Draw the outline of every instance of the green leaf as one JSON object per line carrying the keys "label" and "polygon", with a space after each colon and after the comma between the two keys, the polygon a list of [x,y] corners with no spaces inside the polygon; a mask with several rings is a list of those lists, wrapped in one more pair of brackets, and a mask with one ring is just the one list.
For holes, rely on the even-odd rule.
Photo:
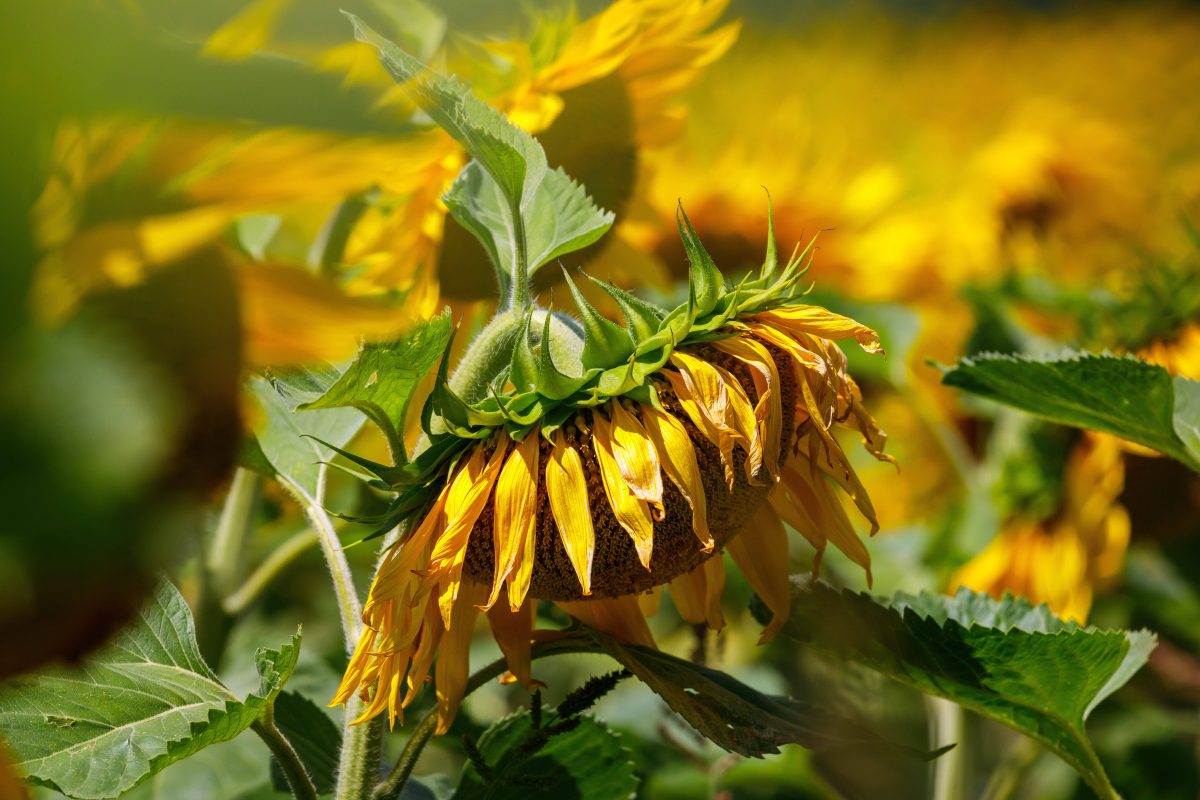
{"label": "green leaf", "polygon": [[1188,450],[1193,464],[1200,463],[1200,382],[1177,375],[1174,380],[1174,388],[1175,402],[1173,420],[1175,434]]}
{"label": "green leaf", "polygon": [[[523,215],[527,265],[530,275],[545,263],[592,244],[611,228],[613,213],[598,209],[585,190],[559,168],[547,172]],[[517,231],[508,212],[508,201],[500,188],[474,160],[464,168],[444,198],[454,219],[478,239],[502,276],[511,274],[515,264]]]}
{"label": "green leaf", "polygon": [[362,427],[365,418],[358,410],[350,408],[334,408],[300,413],[275,385],[262,378],[251,378],[248,386],[250,395],[255,399],[262,413],[256,421],[254,432],[263,456],[275,471],[277,479],[310,499],[315,497],[320,465],[334,457],[334,451],[320,442],[340,447],[348,443]]}
{"label": "green leaf", "polygon": [[[337,763],[342,741],[342,731],[320,707],[306,697],[294,691],[283,691],[274,701],[274,722],[295,749],[320,795],[331,792],[335,789]],[[288,785],[282,772],[276,767],[272,769],[274,786],[281,791],[288,791]]]}
{"label": "green leaf", "polygon": [[617,303],[626,319],[627,329],[631,339],[637,344],[657,334],[665,314],[649,303],[613,285],[588,275],[590,280],[605,291]]}
{"label": "green leaf", "polygon": [[944,383],[1061,424],[1105,432],[1141,444],[1169,456],[1200,472],[1200,454],[1197,427],[1200,423],[1200,394],[1195,382],[1173,377],[1163,368],[1132,357],[1069,352],[1057,357],[1038,359],[1021,356],[986,354],[967,358],[943,372]]}
{"label": "green leaf", "polygon": [[763,694],[724,673],[658,651],[635,645],[626,645],[596,631],[588,630],[588,635],[599,649],[619,662],[652,690],[701,734],[725,750],[752,758],[779,752],[779,746],[795,743],[811,749],[827,749],[842,746],[871,745],[890,748],[921,757],[926,754],[887,742],[854,721],[809,702]]}
{"label": "green leaf", "polygon": [[76,798],[105,798],[117,796],[163,768],[211,744],[229,740],[256,722],[269,707],[294,669],[299,650],[300,633],[278,650],[260,650],[255,658],[261,678],[259,691],[241,700],[220,683],[199,655],[191,613],[177,589],[163,582],[137,620],[104,649],[78,667],[51,669],[10,682],[0,693],[0,728],[11,749],[15,768],[32,781]]}
{"label": "green leaf", "polygon": [[[962,590],[954,597],[925,593],[915,596],[901,594],[890,600],[833,589],[805,578],[793,578],[792,613],[781,634],[840,660],[857,663],[925,693],[941,696],[1033,737],[1065,759],[1102,798],[1117,797],[1085,731],[1084,722],[1095,706],[1123,685],[1145,663],[1156,641],[1150,632],[1104,631],[1058,620],[1046,607],[1011,598],[1000,600]],[[771,614],[757,598],[752,607],[760,621]]]}
{"label": "green leaf", "polygon": [[347,14],[355,29],[356,39],[375,47],[383,65],[398,83],[413,82],[415,100],[434,121],[461,144],[495,182],[511,209],[528,206],[548,169],[545,155],[541,147],[531,135],[511,123],[498,111],[474,95],[468,87],[458,79],[437,74],[395,44],[382,37],[356,16]]}
{"label": "green leaf", "polygon": [[297,406],[301,411],[347,407],[357,408],[381,429],[387,438],[392,455],[397,464],[405,463],[407,459],[403,438],[408,411],[414,393],[423,379],[438,363],[453,332],[453,324],[448,311],[419,326],[400,339],[392,342],[366,345],[352,364],[328,390],[317,399]]}
{"label": "green leaf", "polygon": [[[581,800],[615,800],[634,797],[639,784],[630,752],[622,745],[620,737],[591,717],[579,717],[577,728],[553,735],[536,753],[522,752],[522,746],[535,734],[530,713],[523,711],[498,720],[480,738],[478,746],[490,774],[485,779],[470,762],[466,765],[454,796],[458,800],[526,800],[532,796],[577,798]],[[553,725],[555,717],[547,711],[543,726]]]}

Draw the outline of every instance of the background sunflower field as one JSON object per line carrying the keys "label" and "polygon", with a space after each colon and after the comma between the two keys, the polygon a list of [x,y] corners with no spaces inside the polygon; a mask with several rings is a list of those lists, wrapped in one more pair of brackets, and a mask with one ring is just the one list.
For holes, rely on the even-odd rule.
{"label": "background sunflower field", "polygon": [[[1200,4],[1185,2],[784,2],[780,0],[348,0],[340,6],[316,0],[70,0],[9,5],[0,29],[0,227],[7,265],[0,271],[0,454],[0,800],[70,798],[609,798],[757,800],[771,798],[1194,798],[1200,795]],[[482,407],[513,431],[513,378],[482,386],[459,425],[445,365],[524,353],[500,326],[527,234],[550,241],[528,271],[530,314],[514,328],[544,363],[595,360],[590,343],[650,319],[649,334],[735,356],[767,315],[819,352],[808,365],[830,391],[801,411],[827,437],[826,467],[810,452],[816,483],[786,482],[797,512],[761,515],[707,566],[621,602],[546,599],[467,622],[409,653],[430,675],[383,715],[388,658],[362,630],[363,606],[386,594],[387,549],[437,503],[431,456],[445,431],[483,443]],[[657,404],[623,383],[599,423],[617,462],[628,408]],[[770,282],[777,264],[818,319],[742,298]],[[544,206],[530,200],[537,163],[558,181]],[[496,450],[473,444],[461,472],[482,471]],[[725,280],[702,311],[704,263]],[[599,403],[581,379],[558,397]],[[551,346],[588,329],[582,355]],[[504,170],[512,168],[518,201],[503,209]],[[656,308],[689,310],[683,329]],[[550,412],[528,419],[562,437]],[[793,577],[780,594],[767,573]],[[723,322],[747,337],[720,340]]]}

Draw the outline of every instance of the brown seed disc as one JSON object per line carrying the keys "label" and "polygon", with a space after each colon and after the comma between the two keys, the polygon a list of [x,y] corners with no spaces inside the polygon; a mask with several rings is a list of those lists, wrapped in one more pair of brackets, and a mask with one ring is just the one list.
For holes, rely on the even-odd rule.
{"label": "brown seed disc", "polygon": [[[704,553],[691,525],[691,507],[672,482],[663,476],[665,519],[655,522],[650,571],[640,564],[630,535],[618,523],[609,504],[589,437],[571,425],[564,428],[569,443],[579,451],[587,478],[589,507],[595,533],[591,598],[606,598],[642,593],[692,569],[716,553],[734,536],[765,500],[768,489],[765,469],[758,475],[764,485],[751,485],[745,477],[746,452],[740,447],[734,448],[734,490],[728,490],[718,448],[703,436],[678,405],[675,394],[665,385],[657,386],[664,408],[683,423],[695,449],[706,496],[708,525],[717,545],[711,553]],[[544,486],[544,472],[551,448],[545,440],[541,444],[536,543],[537,554],[531,580],[530,596],[538,599],[568,601],[584,599],[578,579],[559,537]],[[465,577],[490,586],[494,575],[493,494],[471,533],[464,566]],[[793,437],[797,387],[790,357],[782,350],[763,342],[779,368],[783,417],[780,454],[783,460]],[[758,397],[748,368],[729,355],[703,345],[694,351],[698,356],[729,371],[742,386],[753,403]]]}

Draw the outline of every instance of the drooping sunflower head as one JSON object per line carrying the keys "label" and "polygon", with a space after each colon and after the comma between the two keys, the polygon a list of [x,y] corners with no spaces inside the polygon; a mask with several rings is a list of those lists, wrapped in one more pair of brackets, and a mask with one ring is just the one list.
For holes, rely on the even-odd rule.
{"label": "drooping sunflower head", "polygon": [[869,573],[869,557],[834,487],[843,489],[875,530],[875,513],[833,431],[840,426],[856,428],[871,452],[883,459],[884,436],[867,413],[835,339],[853,338],[870,353],[880,350],[875,332],[845,317],[802,302],[798,289],[808,251],[780,266],[772,239],[761,271],[729,286],[680,210],[680,230],[692,265],[688,300],[673,310],[659,309],[610,285],[598,283],[623,311],[625,327],[600,316],[568,279],[581,315],[577,320],[537,309],[486,330],[506,355],[480,397],[465,396],[464,381],[448,377],[446,358],[423,414],[429,445],[404,467],[387,467],[354,457],[397,493],[389,512],[376,520],[383,530],[400,524],[407,532],[386,552],[364,608],[365,630],[334,702],[375,690],[364,719],[388,710],[393,719],[422,686],[438,647],[436,682],[444,731],[458,705],[466,676],[466,650],[475,614],[486,612],[516,680],[530,684],[529,650],[535,600],[555,601],[576,617],[623,639],[652,645],[637,598],[667,583],[680,613],[690,621],[721,627],[722,552],[727,550],[775,614],[764,641],[785,621],[788,607],[786,522],[816,549],[816,565],[829,541]]}

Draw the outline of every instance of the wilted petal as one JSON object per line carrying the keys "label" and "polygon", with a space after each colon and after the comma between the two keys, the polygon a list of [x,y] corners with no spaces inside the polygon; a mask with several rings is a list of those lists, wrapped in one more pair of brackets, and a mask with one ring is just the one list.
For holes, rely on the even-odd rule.
{"label": "wilted petal", "polygon": [[725,546],[747,581],[772,612],[773,618],[760,637],[759,643],[764,644],[773,639],[790,615],[789,553],[787,535],[779,518],[767,503],[763,503],[738,535]]}
{"label": "wilted petal", "polygon": [[829,339],[854,338],[863,349],[870,353],[882,352],[877,332],[852,319],[832,312],[822,307],[809,305],[795,305],[757,314],[753,316],[759,320],[794,333],[802,333]]}
{"label": "wilted petal", "polygon": [[613,441],[612,424],[598,411],[592,416],[592,441],[604,489],[616,521],[631,535],[639,560],[644,568],[649,569],[653,544],[653,523],[648,503],[636,497],[621,473],[613,451]]}
{"label": "wilted petal", "polygon": [[545,471],[546,488],[551,508],[563,545],[579,580],[583,595],[589,595],[592,563],[595,545],[595,535],[589,506],[587,482],[580,455],[568,442],[560,429],[554,433],[554,444]]}
{"label": "wilted petal", "polygon": [[485,605],[485,610],[491,608],[497,600],[503,583],[511,574],[527,543],[536,533],[537,515],[537,499],[540,435],[536,429],[529,432],[508,457],[496,483],[493,522],[495,569],[491,591]]}
{"label": "wilted petal", "polygon": [[667,413],[648,405],[643,405],[641,409],[642,421],[646,432],[658,454],[660,462],[669,479],[673,482],[692,508],[692,522],[693,530],[707,552],[712,549],[714,541],[708,527],[707,519],[706,498],[693,443],[682,422]]}
{"label": "wilted petal", "polygon": [[638,603],[636,595],[623,597],[565,602],[557,600],[556,604],[569,614],[595,629],[609,635],[622,642],[651,647],[656,646]]}

